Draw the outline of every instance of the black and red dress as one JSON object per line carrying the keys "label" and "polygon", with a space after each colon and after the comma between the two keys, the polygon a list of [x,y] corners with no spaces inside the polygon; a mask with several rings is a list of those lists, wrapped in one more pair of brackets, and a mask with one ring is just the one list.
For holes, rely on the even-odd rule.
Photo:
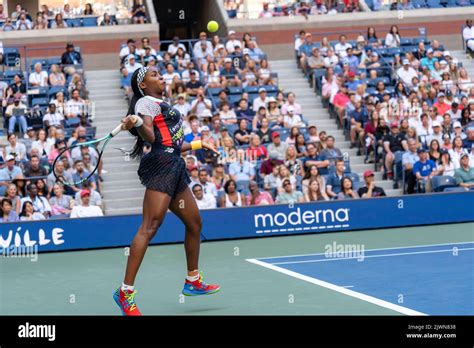
{"label": "black and red dress", "polygon": [[138,174],[142,184],[148,189],[166,193],[173,198],[185,189],[191,181],[187,172],[185,162],[181,156],[181,149],[184,138],[184,131],[182,125],[183,121],[181,113],[163,100],[155,98],[149,96],[145,96],[138,101],[135,106],[135,114],[144,117],[153,117],[155,139],[150,152],[142,157],[138,170]]}

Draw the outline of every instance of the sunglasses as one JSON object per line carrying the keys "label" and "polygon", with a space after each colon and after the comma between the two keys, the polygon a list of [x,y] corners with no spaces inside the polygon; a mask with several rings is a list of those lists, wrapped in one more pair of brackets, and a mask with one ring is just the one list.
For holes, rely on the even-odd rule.
{"label": "sunglasses", "polygon": [[291,183],[287,182],[285,183],[284,183],[283,187],[284,185],[284,187],[291,186]]}

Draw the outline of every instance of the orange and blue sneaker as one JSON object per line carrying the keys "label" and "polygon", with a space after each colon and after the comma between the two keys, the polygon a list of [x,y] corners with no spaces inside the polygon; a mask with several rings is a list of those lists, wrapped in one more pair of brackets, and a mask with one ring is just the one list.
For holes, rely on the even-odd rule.
{"label": "orange and blue sneaker", "polygon": [[121,310],[124,316],[142,316],[141,312],[139,311],[135,302],[134,298],[137,292],[136,290],[134,291],[129,290],[123,291],[120,287],[114,291],[113,296],[115,301]]}
{"label": "orange and blue sneaker", "polygon": [[192,282],[187,279],[185,280],[185,284],[183,289],[182,294],[186,296],[194,296],[214,294],[220,290],[220,286],[216,284],[208,284],[203,281],[203,277],[201,271],[199,274],[199,279],[193,282]]}

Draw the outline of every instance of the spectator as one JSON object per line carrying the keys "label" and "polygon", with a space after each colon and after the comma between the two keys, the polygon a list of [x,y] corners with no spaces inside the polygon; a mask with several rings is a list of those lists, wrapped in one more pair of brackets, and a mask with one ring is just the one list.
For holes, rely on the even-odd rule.
{"label": "spectator", "polygon": [[329,198],[323,190],[321,189],[319,181],[316,179],[309,179],[306,190],[306,193],[304,193],[305,200],[306,202],[321,201],[325,201],[329,200]]}
{"label": "spectator", "polygon": [[21,99],[17,94],[14,98],[14,103],[8,106],[5,111],[5,116],[7,119],[8,129],[8,133],[11,134],[14,132],[16,124],[18,123],[22,134],[26,134],[27,127],[26,113],[27,115],[27,106],[21,102]]}
{"label": "spectator", "polygon": [[190,74],[190,81],[186,83],[186,92],[187,94],[192,96],[196,96],[199,91],[199,89],[202,85],[202,83],[198,80],[197,79],[195,71],[191,71]]}
{"label": "spectator", "polygon": [[334,48],[335,52],[341,59],[347,57],[347,50],[348,48],[352,48],[352,45],[351,44],[347,42],[347,38],[346,35],[342,34],[344,35],[340,35],[339,42],[335,44]]}
{"label": "spectator", "polygon": [[8,198],[4,198],[1,202],[1,211],[0,222],[15,222],[19,221],[19,217],[15,210],[11,209],[13,208],[12,201]]}
{"label": "spectator", "polygon": [[342,160],[336,160],[335,165],[335,172],[329,175],[326,185],[326,192],[328,196],[332,199],[335,199],[341,190],[342,179],[344,176],[344,161]]}
{"label": "spectator", "polygon": [[370,170],[368,170],[364,172],[364,178],[366,186],[358,189],[358,196],[362,198],[369,198],[386,196],[386,194],[382,187],[377,187],[375,184],[375,174]]}
{"label": "spectator", "polygon": [[234,137],[238,145],[248,145],[250,142],[250,137],[251,135],[247,128],[248,127],[248,123],[245,119],[241,119],[239,123],[239,129],[234,133]]}
{"label": "spectator", "polygon": [[30,155],[30,160],[25,169],[24,174],[27,178],[34,177],[43,177],[48,175],[48,171],[44,166],[40,165],[40,158],[36,155],[32,155],[31,157]]}
{"label": "spectator", "polygon": [[268,159],[263,161],[261,166],[260,169],[260,174],[263,178],[264,177],[271,174],[273,172],[274,168],[284,163],[283,160],[279,159],[278,153],[274,152],[273,152],[269,154]]}
{"label": "spectator", "polygon": [[358,194],[354,189],[353,186],[353,182],[351,178],[349,177],[343,177],[341,180],[341,191],[338,193],[337,198],[339,200],[354,199],[356,199],[360,198]]}
{"label": "spectator", "polygon": [[[80,96],[79,90],[75,89],[72,92],[71,97],[66,104],[66,111],[67,119],[69,123],[73,122],[78,125],[83,119],[86,115],[86,104]],[[74,119],[75,117],[76,121],[71,121]]]}
{"label": "spectator", "polygon": [[218,192],[222,191],[224,187],[224,183],[228,180],[229,180],[229,176],[225,173],[224,166],[225,165],[219,164],[213,168],[213,174],[211,178],[211,181],[215,186],[218,191]]}
{"label": "spectator", "polygon": [[328,160],[330,164],[334,164],[336,159],[340,159],[344,157],[340,149],[334,146],[335,142],[335,138],[332,136],[328,136],[326,139],[326,148],[321,151],[320,156],[326,160]]}
{"label": "spectator", "polygon": [[26,17],[26,13],[22,12],[20,15],[17,19],[16,24],[16,30],[31,30],[32,28],[32,24],[30,20]]}
{"label": "spectator", "polygon": [[269,18],[273,17],[273,13],[269,8],[269,4],[267,3],[263,3],[263,10],[260,12],[259,17],[260,18]]}
{"label": "spectator", "polygon": [[134,24],[143,24],[147,21],[146,8],[144,4],[143,5],[143,0],[134,0],[134,5],[131,12],[133,25]]}
{"label": "spectator", "polygon": [[10,31],[14,31],[15,30],[15,26],[14,26],[11,18],[6,18],[6,19],[3,25],[2,30],[6,32]]}
{"label": "spectator", "polygon": [[305,168],[309,168],[314,165],[317,166],[318,169],[321,175],[325,175],[328,174],[328,168],[330,164],[330,161],[320,154],[318,154],[318,151],[314,143],[308,143],[307,148],[308,156],[303,159],[303,163]]}
{"label": "spectator", "polygon": [[118,23],[114,16],[113,19],[106,11],[103,15],[102,21],[101,19],[99,26],[109,26],[118,25]]}
{"label": "spectator", "polygon": [[195,140],[200,140],[201,134],[201,133],[199,130],[199,121],[196,119],[190,122],[190,133],[189,133],[184,137],[184,141],[188,142],[189,143]]}
{"label": "spectator", "polygon": [[455,176],[456,182],[460,187],[464,187],[466,190],[471,189],[474,185],[474,167],[470,166],[469,161],[469,154],[462,154],[460,162],[460,167],[455,170]]}
{"label": "spectator", "polygon": [[[72,176],[73,183],[74,182],[79,182],[90,174],[89,172],[85,170],[83,160],[76,160],[74,163],[75,172]],[[91,188],[95,190],[97,187],[97,185],[93,176],[89,179],[91,186]],[[81,185],[77,185],[77,188],[82,189],[84,184],[79,184]],[[89,194],[89,198],[88,202],[90,199],[90,191]]]}
{"label": "spectator", "polygon": [[303,203],[304,201],[304,197],[302,192],[294,190],[290,180],[289,179],[285,179],[282,183],[282,187],[281,185],[282,191],[277,195],[275,203],[280,204],[284,204]]}
{"label": "spectator", "polygon": [[267,157],[267,151],[265,147],[266,146],[261,145],[260,137],[256,134],[251,134],[250,137],[249,145],[250,145],[246,152],[247,156],[248,159],[253,162],[260,160],[265,160]]}
{"label": "spectator", "polygon": [[13,83],[9,86],[11,87],[13,91],[13,95],[15,96],[22,97],[20,96],[26,94],[26,85],[27,84],[23,83],[21,76],[20,78],[20,75],[16,74],[13,79]]}
{"label": "spectator", "polygon": [[402,62],[403,66],[397,70],[397,75],[401,80],[407,87],[412,88],[413,86],[413,78],[418,76],[418,74],[415,69],[412,68],[408,59],[404,58]]}
{"label": "spectator", "polygon": [[48,112],[43,116],[43,123],[45,128],[47,129],[51,126],[54,126],[58,128],[64,128],[64,117],[61,113],[57,111],[56,106],[54,103],[50,103],[48,108]]}
{"label": "spectator", "polygon": [[428,155],[425,149],[419,148],[417,151],[420,160],[416,162],[413,167],[413,173],[418,181],[422,186],[422,190],[424,186],[426,192],[431,192],[431,178],[437,174],[436,165],[434,161],[428,159]]}
{"label": "spectator", "polygon": [[208,180],[208,177],[206,169],[200,169],[198,173],[199,181],[199,183],[204,192],[204,194],[210,194],[217,198],[218,193],[215,184]]}
{"label": "spectator", "polygon": [[400,133],[397,122],[391,122],[391,132],[383,138],[383,144],[385,152],[385,166],[387,173],[386,173],[388,178],[391,179],[393,178],[393,163],[395,159],[395,153],[402,151],[407,151],[408,147],[407,148],[406,137],[403,133]]}
{"label": "spectator", "polygon": [[247,206],[262,205],[270,205],[274,204],[273,198],[272,197],[268,192],[264,191],[260,191],[257,182],[253,181],[251,181],[249,185],[249,188],[250,192],[247,196],[246,198]]}
{"label": "spectator", "polygon": [[[134,54],[129,54],[126,59],[125,67],[127,70],[129,74],[133,74],[136,70],[144,66],[140,63],[136,62],[136,59]],[[166,74],[163,74],[163,77],[167,83],[168,85],[168,81],[165,77]]]}
{"label": "spectator", "polygon": [[61,28],[67,28],[68,26],[67,22],[63,19],[63,15],[61,13],[57,13],[55,17],[54,21],[52,21],[50,26],[52,29]]}
{"label": "spectator", "polygon": [[242,149],[237,149],[237,161],[230,164],[229,169],[229,174],[232,180],[237,181],[247,181],[254,180],[255,176],[255,168],[250,162],[245,159],[245,151]]}
{"label": "spectator", "polygon": [[34,66],[34,71],[30,74],[29,79],[29,83],[31,87],[47,87],[48,85],[48,76],[47,72],[42,70],[42,66],[41,63],[36,63]]}
{"label": "spectator", "polygon": [[7,14],[5,13],[4,12],[4,8],[3,4],[0,4],[0,20],[3,20],[7,18]]}
{"label": "spectator", "polygon": [[282,185],[283,181],[287,179],[289,179],[294,189],[296,190],[298,181],[297,180],[296,176],[292,173],[286,165],[280,165],[279,167],[279,171],[278,176],[276,180],[276,185],[278,192],[282,192],[284,191],[284,187]]}
{"label": "spectator", "polygon": [[231,30],[230,30],[228,34],[228,38],[226,44],[226,49],[229,54],[230,54],[234,53],[235,49],[236,46],[241,47],[242,47],[242,43],[237,39],[236,40],[235,31]]}
{"label": "spectator", "polygon": [[191,102],[191,113],[196,115],[201,118],[206,113],[203,111],[207,110],[211,111],[212,109],[212,103],[210,99],[206,98],[205,99],[204,90],[200,88],[197,94],[195,99]]}
{"label": "spectator", "polygon": [[94,217],[103,216],[103,213],[100,207],[92,205],[90,205],[90,191],[86,189],[82,189],[80,193],[81,201],[81,205],[76,205],[72,208],[70,216],[71,218]]}
{"label": "spectator", "polygon": [[[277,189],[277,184],[276,184],[279,174],[279,168],[281,164],[277,164],[272,167],[272,171],[267,175],[264,176],[264,186],[265,190],[276,193]],[[272,160],[271,157],[270,160]]]}
{"label": "spectator", "polygon": [[438,58],[434,57],[433,53],[434,53],[433,49],[431,48],[429,48],[426,52],[426,56],[420,59],[420,67],[429,69],[430,71],[434,71],[434,66],[435,62],[438,62]]}
{"label": "spectator", "polygon": [[[27,185],[27,191],[28,195],[21,200],[22,207],[26,202],[30,202],[32,204],[34,212],[42,214],[44,218],[48,218],[51,214],[52,209],[47,199],[44,197],[38,195],[38,190],[36,184],[30,183],[32,184]],[[24,207],[23,206],[22,210],[23,212]]]}
{"label": "spectator", "polygon": [[295,114],[295,109],[293,105],[291,105],[287,107],[286,111],[286,115],[284,116],[284,120],[283,120],[285,128],[298,127],[302,127],[305,125],[302,120],[300,116],[301,115]]}
{"label": "spectator", "polygon": [[[50,69],[49,80],[49,84],[52,86],[65,86],[66,82],[65,76],[64,75],[59,69],[58,65],[54,64],[52,64]],[[30,78],[31,80],[31,76],[30,74]]]}
{"label": "spectator", "polygon": [[[221,197],[220,202],[220,207],[241,207],[246,206],[246,200],[245,196],[237,191],[237,185],[235,180],[231,179],[225,183],[224,187],[225,195]],[[232,173],[231,176],[232,178]]]}
{"label": "spectator", "polygon": [[83,184],[82,189],[75,192],[74,196],[75,204],[78,205],[81,203],[81,198],[80,194],[82,190],[89,190],[90,198],[89,204],[91,205],[100,207],[102,210],[103,206],[101,194],[98,191],[93,188],[92,189],[91,181],[85,181]]}
{"label": "spectator", "polygon": [[294,93],[290,92],[288,95],[286,103],[285,102],[281,108],[281,114],[285,115],[288,113],[288,109],[291,105],[293,107],[295,116],[296,115],[302,115],[302,109],[300,104],[296,102],[296,97]]}
{"label": "spectator", "polygon": [[415,139],[408,139],[407,143],[408,145],[408,151],[403,154],[402,159],[402,164],[405,171],[405,179],[407,183],[407,193],[411,194],[414,193],[414,189],[416,184],[416,178],[413,172],[413,167],[415,163],[419,161],[419,157],[417,151],[417,143]]}
{"label": "spectator", "polygon": [[448,176],[454,177],[455,173],[455,166],[448,151],[443,149],[442,149],[440,153],[441,155],[440,161],[437,168],[439,175]]}
{"label": "spectator", "polygon": [[44,215],[39,212],[34,211],[34,207],[32,203],[29,201],[25,201],[22,205],[22,209],[20,215],[20,221],[31,221],[46,220],[45,215]]}
{"label": "spectator", "polygon": [[392,25],[389,33],[387,33],[385,41],[385,46],[389,48],[394,47],[400,47],[400,38],[401,38],[399,33],[398,26],[394,25]]}
{"label": "spectator", "polygon": [[467,47],[468,48],[472,51],[474,51],[474,29],[473,22],[471,19],[467,19],[469,20],[466,20],[466,25],[464,29],[463,30],[463,38]]}
{"label": "spectator", "polygon": [[43,12],[38,11],[40,12],[37,12],[37,16],[34,22],[33,23],[33,29],[36,30],[40,30],[47,29],[48,27],[48,21],[43,13]]}
{"label": "spectator", "polygon": [[465,154],[467,153],[467,151],[463,146],[463,142],[461,137],[460,136],[456,136],[455,138],[454,136],[452,150],[449,151],[452,159],[455,164],[456,168],[459,168],[460,164],[461,157]]}
{"label": "spectator", "polygon": [[282,161],[285,160],[286,156],[286,152],[288,147],[287,143],[281,141],[281,138],[279,133],[275,131],[271,133],[272,139],[272,143],[268,145],[267,150],[270,157],[274,157],[273,156]]}
{"label": "spectator", "polygon": [[210,193],[207,193],[203,191],[203,187],[202,185],[197,183],[192,186],[192,191],[195,198],[196,202],[197,205],[200,210],[208,209],[212,209],[216,208],[216,197]]}
{"label": "spectator", "polygon": [[[20,213],[21,203],[21,198],[19,194],[18,195],[18,190],[15,184],[13,183],[9,183],[6,187],[6,191],[3,199],[7,198],[12,202],[12,206],[15,212],[18,214]],[[2,184],[1,182],[0,185]]]}
{"label": "spectator", "polygon": [[178,36],[174,36],[171,44],[169,44],[167,51],[173,59],[175,56],[179,48],[183,49],[183,51],[187,52],[185,45],[182,43],[180,43],[180,39]]}
{"label": "spectator", "polygon": [[49,199],[52,210],[52,216],[69,216],[71,210],[74,206],[74,201],[72,197],[64,194],[64,186],[60,183],[56,183],[52,188],[54,196]]}
{"label": "spectator", "polygon": [[18,162],[24,161],[26,158],[26,146],[22,143],[17,141],[17,137],[14,133],[10,133],[7,137],[8,142],[9,144],[4,148],[4,152],[3,154],[5,159],[8,155],[13,155]]}
{"label": "spectator", "polygon": [[66,51],[62,54],[61,61],[61,63],[64,67],[63,71],[68,75],[73,75],[76,71],[74,65],[78,65],[82,64],[82,58],[81,54],[77,51],[76,51],[73,43],[67,43],[66,47]]}

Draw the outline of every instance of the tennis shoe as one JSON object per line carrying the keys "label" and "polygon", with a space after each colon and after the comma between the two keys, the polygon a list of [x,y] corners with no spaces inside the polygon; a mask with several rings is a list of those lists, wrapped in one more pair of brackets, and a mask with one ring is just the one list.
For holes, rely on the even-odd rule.
{"label": "tennis shoe", "polygon": [[120,287],[114,291],[113,297],[115,301],[121,310],[124,316],[141,316],[142,314],[138,309],[134,298],[137,292],[136,290],[134,291],[129,290],[123,291]]}
{"label": "tennis shoe", "polygon": [[181,293],[186,296],[191,296],[208,295],[216,293],[220,290],[220,286],[216,284],[208,284],[203,281],[203,277],[201,271],[199,274],[199,279],[193,282],[192,282],[187,279],[185,281],[184,287]]}

